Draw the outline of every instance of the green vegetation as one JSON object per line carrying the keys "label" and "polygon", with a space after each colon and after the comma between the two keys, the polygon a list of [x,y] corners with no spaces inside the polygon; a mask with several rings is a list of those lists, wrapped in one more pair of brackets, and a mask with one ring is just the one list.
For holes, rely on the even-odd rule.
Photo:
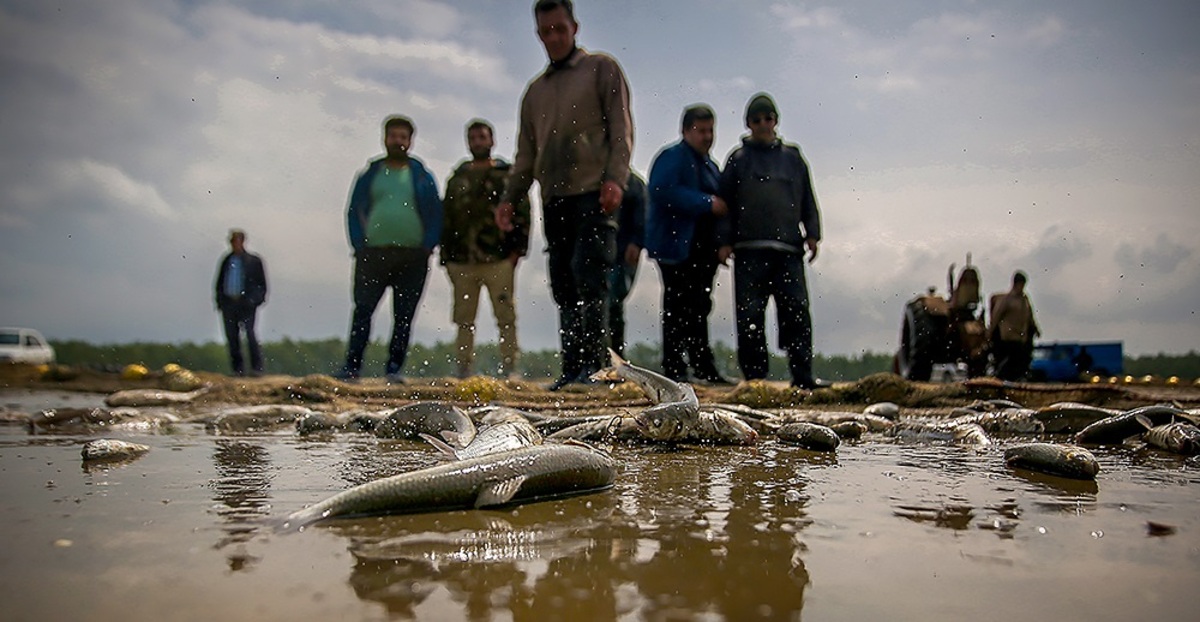
{"label": "green vegetation", "polygon": [[[160,343],[139,343],[96,345],[81,341],[53,342],[60,364],[117,370],[130,363],[139,363],[155,370],[168,363],[177,363],[189,369],[222,373],[228,371],[228,359],[224,344],[219,342],[170,344]],[[300,376],[316,373],[331,374],[339,369],[344,357],[345,343],[339,338],[299,341],[286,339],[262,344],[267,373]],[[892,354],[864,352],[856,356],[816,354],[814,358],[815,376],[832,381],[855,380],[877,372],[890,371]],[[1157,354],[1125,358],[1126,373],[1132,375],[1178,376],[1187,379],[1200,378],[1200,353],[1192,351],[1184,355]],[[414,377],[450,376],[454,374],[453,343],[438,343],[433,345],[415,344],[410,348],[405,373]],[[532,379],[556,377],[560,371],[557,350],[523,351],[521,365],[524,376]],[[627,348],[626,358],[644,367],[659,370],[661,357],[658,344],[638,343]],[[381,341],[369,344],[363,371],[368,375],[381,375],[386,359],[386,343]],[[499,365],[500,356],[495,342],[477,345],[477,371],[493,374]],[[718,368],[731,377],[738,377],[735,350],[722,341],[714,345]],[[788,378],[786,357],[773,353],[769,378],[780,380]]]}

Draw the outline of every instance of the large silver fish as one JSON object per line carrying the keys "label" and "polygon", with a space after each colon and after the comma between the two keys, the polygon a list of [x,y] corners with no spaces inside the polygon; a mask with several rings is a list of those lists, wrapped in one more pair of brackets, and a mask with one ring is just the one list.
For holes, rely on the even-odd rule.
{"label": "large silver fish", "polygon": [[635,419],[648,439],[663,442],[682,441],[689,433],[689,428],[697,423],[699,415],[699,400],[694,390],[689,384],[676,382],[657,373],[634,365],[623,359],[614,351],[609,349],[612,367],[597,373],[594,377],[601,379],[611,374],[637,384],[656,405],[635,415]]}
{"label": "large silver fish", "polygon": [[1005,462],[1010,466],[1074,479],[1093,480],[1101,468],[1094,456],[1087,450],[1078,446],[1049,443],[1029,443],[1010,447],[1005,450]]}
{"label": "large silver fish", "polygon": [[450,458],[457,460],[463,460],[529,446],[542,444],[542,436],[532,424],[522,419],[518,421],[506,421],[485,427],[477,433],[473,440],[463,448],[457,448],[429,434],[421,433],[420,437],[428,441]]}
{"label": "large silver fish", "polygon": [[285,529],[296,529],[325,518],[360,515],[429,512],[508,505],[595,492],[612,487],[617,464],[608,453],[581,443],[537,445],[443,464],[381,479],[346,490],[314,505],[286,516],[281,526]]}
{"label": "large silver fish", "polygon": [[1200,429],[1188,422],[1177,422],[1168,424],[1157,426],[1143,433],[1142,437],[1144,441],[1151,445],[1164,450],[1183,455],[1193,455],[1200,454]]}
{"label": "large silver fish", "polygon": [[138,407],[174,405],[190,403],[208,391],[207,387],[185,392],[152,389],[138,389],[118,391],[107,396],[104,401],[106,405],[111,407],[126,406]]}

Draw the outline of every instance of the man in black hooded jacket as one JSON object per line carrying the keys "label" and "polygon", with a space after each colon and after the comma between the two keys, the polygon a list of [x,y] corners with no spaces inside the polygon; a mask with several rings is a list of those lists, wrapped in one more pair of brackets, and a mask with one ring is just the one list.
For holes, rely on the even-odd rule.
{"label": "man in black hooded jacket", "polygon": [[776,133],[779,112],[770,96],[761,92],[749,100],[745,118],[750,134],[730,155],[721,176],[719,194],[729,207],[729,216],[718,223],[719,259],[723,264],[733,255],[738,359],[740,369],[747,380],[766,378],[769,367],[764,322],[768,300],[774,297],[778,318],[780,347],[787,352],[793,386],[810,390],[815,387],[812,369],[812,329],[804,267],[805,249],[810,264],[816,259],[821,238],[820,216],[813,191],[808,165],[797,146],[783,142]]}

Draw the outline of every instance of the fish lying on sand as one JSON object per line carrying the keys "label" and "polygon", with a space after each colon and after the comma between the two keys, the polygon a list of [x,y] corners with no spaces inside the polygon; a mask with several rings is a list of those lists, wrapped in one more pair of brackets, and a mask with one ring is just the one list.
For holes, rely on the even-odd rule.
{"label": "fish lying on sand", "polygon": [[892,402],[877,402],[866,407],[862,413],[880,417],[894,421],[899,418],[900,411],[900,407],[896,404]]}
{"label": "fish lying on sand", "polygon": [[500,506],[596,492],[612,487],[617,464],[608,453],[584,444],[572,442],[560,444],[541,444],[452,462],[376,480],[344,491],[314,505],[288,515],[280,525],[285,529],[298,529],[310,523],[327,518],[360,515],[427,512]]}
{"label": "fish lying on sand", "polygon": [[1144,441],[1153,446],[1164,450],[1183,455],[1193,455],[1200,454],[1200,429],[1188,422],[1176,422],[1168,424],[1157,426],[1143,433],[1142,437]]}
{"label": "fish lying on sand", "polygon": [[81,454],[84,461],[119,460],[138,456],[149,451],[150,447],[146,445],[114,439],[98,439],[86,443],[81,449]]}
{"label": "fish lying on sand", "polygon": [[781,425],[794,421],[805,421],[831,427],[837,424],[849,421],[861,423],[871,432],[889,432],[897,423],[881,416],[864,413],[805,410],[790,409],[781,412],[772,422]]}
{"label": "fish lying on sand", "polygon": [[676,382],[657,373],[634,365],[623,359],[614,351],[609,349],[612,367],[597,373],[594,377],[600,380],[613,374],[618,377],[632,382],[639,386],[656,405],[635,415],[635,419],[642,427],[647,439],[663,442],[681,441],[688,436],[690,427],[697,423],[699,416],[699,401],[693,388],[689,384]]}
{"label": "fish lying on sand", "polygon": [[831,428],[819,424],[807,422],[793,422],[782,426],[776,430],[776,436],[782,441],[798,445],[806,449],[817,451],[834,451],[840,443],[840,438]]}
{"label": "fish lying on sand", "polygon": [[1073,479],[1093,480],[1100,469],[1097,459],[1087,450],[1078,446],[1049,443],[1029,443],[1010,447],[1005,450],[1005,462],[1010,466]]}
{"label": "fish lying on sand", "polygon": [[720,445],[748,445],[756,443],[759,438],[758,432],[743,420],[741,416],[737,413],[727,411],[719,407],[710,408],[706,407],[698,413],[696,421],[689,426],[680,440],[686,443]]}
{"label": "fish lying on sand", "polygon": [[205,387],[190,391],[184,392],[153,389],[137,389],[118,391],[107,396],[104,401],[109,407],[128,406],[137,407],[174,405],[190,403],[200,396],[208,392],[209,388]]}
{"label": "fish lying on sand", "polygon": [[541,444],[543,439],[541,434],[527,420],[505,421],[488,426],[478,431],[473,440],[463,448],[456,448],[429,434],[421,433],[420,436],[432,444],[447,456],[457,460],[463,460],[520,448]]}
{"label": "fish lying on sand", "polygon": [[461,448],[467,446],[474,438],[477,431],[475,425],[462,409],[450,403],[437,401],[425,401],[411,404],[395,409],[375,426],[374,433],[381,438],[418,439],[422,433],[440,437],[453,446]]}
{"label": "fish lying on sand", "polygon": [[868,431],[868,427],[863,423],[856,421],[844,421],[828,426],[840,439],[849,440],[859,439]]}

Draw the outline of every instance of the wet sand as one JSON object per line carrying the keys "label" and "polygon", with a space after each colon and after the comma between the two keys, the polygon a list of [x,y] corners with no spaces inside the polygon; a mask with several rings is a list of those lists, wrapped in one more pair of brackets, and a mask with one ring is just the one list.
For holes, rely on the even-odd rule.
{"label": "wet sand", "polygon": [[[834,455],[813,453],[768,439],[752,447],[615,446],[622,468],[612,491],[506,509],[350,519],[318,523],[299,533],[277,534],[262,523],[362,482],[438,463],[436,451],[426,444],[345,433],[300,438],[290,429],[251,434],[213,434],[198,423],[181,423],[155,430],[73,429],[33,433],[19,425],[0,426],[0,525],[11,535],[0,562],[5,619],[171,620],[460,619],[484,620],[701,619],[1191,620],[1200,601],[1200,462],[1131,444],[1093,449],[1103,468],[1095,482],[1079,482],[1010,469],[1003,462],[1003,447],[1029,438],[1004,438],[984,450],[943,444],[902,444],[878,434],[842,444]],[[99,405],[104,394],[64,390],[60,384],[12,383],[0,395],[9,414],[49,407]],[[641,403],[636,393],[595,388],[556,396],[531,387],[520,398],[568,413]],[[273,378],[247,381],[178,412],[186,417],[221,404],[271,402],[283,386],[317,387],[325,380]],[[133,461],[93,465],[80,461],[81,444],[101,436],[151,445],[152,451]],[[319,409],[397,401],[391,391],[423,392],[369,381],[323,401],[306,402]],[[956,388],[930,387],[945,395],[913,409],[929,413],[998,389],[1034,400],[1037,388],[993,387],[956,393]],[[1146,394],[1114,394],[1093,401],[1132,406],[1153,401]],[[861,411],[864,403],[811,404],[815,408]],[[1174,389],[1172,396],[1195,407],[1193,391]],[[101,377],[86,382],[106,382],[105,391],[129,385]],[[730,394],[704,391],[702,400]]]}

